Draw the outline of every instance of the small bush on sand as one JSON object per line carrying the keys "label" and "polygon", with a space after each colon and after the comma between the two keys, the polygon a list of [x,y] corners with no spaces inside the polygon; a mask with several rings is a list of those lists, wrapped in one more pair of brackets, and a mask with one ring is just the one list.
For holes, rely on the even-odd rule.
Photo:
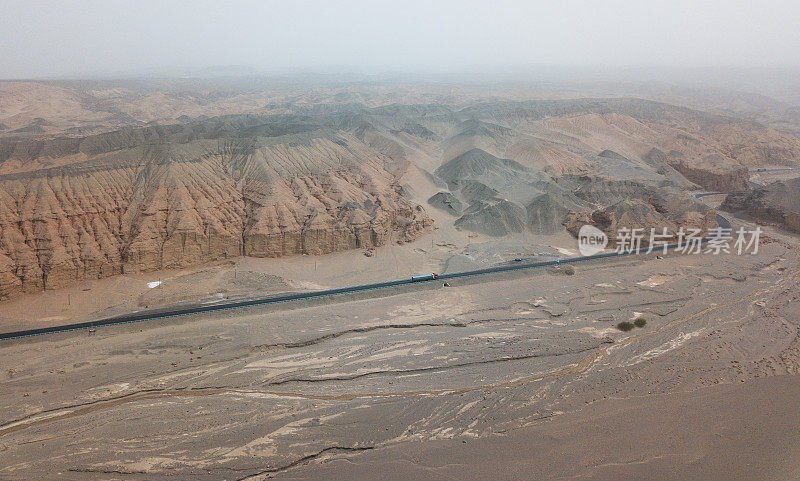
{"label": "small bush on sand", "polygon": [[627,332],[633,329],[634,328],[634,324],[630,322],[626,321],[624,321],[617,324],[617,327],[620,331]]}
{"label": "small bush on sand", "polygon": [[638,317],[640,318],[636,318],[633,323],[634,323],[635,326],[640,328],[645,326],[647,323],[647,322],[644,318]]}

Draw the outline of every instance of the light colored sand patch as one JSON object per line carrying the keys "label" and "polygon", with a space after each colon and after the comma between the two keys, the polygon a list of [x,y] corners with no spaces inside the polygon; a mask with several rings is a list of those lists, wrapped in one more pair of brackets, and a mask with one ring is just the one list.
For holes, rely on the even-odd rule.
{"label": "light colored sand patch", "polygon": [[631,358],[628,367],[659,356],[678,348],[691,339],[699,336],[705,329],[701,329],[688,333],[681,333],[675,338],[655,348],[638,355]]}
{"label": "light colored sand patch", "polygon": [[313,282],[306,281],[287,280],[287,282],[292,288],[302,290],[322,290],[330,288]]}
{"label": "light colored sand patch", "polygon": [[157,378],[158,382],[162,384],[167,381],[173,380],[188,376],[209,376],[225,370],[229,367],[226,363],[215,367],[202,366],[195,369],[185,370],[161,376]]}
{"label": "light colored sand patch", "polygon": [[489,339],[508,339],[517,337],[517,334],[513,332],[503,332],[495,331],[493,332],[489,332],[479,333],[468,336],[468,338]]}
{"label": "light colored sand patch", "polygon": [[279,395],[271,393],[265,392],[230,392],[229,395],[239,398],[267,399],[284,399],[288,396],[283,395]]}
{"label": "light colored sand patch", "polygon": [[576,256],[576,252],[560,247],[554,247],[559,253],[568,256]]}
{"label": "light colored sand patch", "polygon": [[[146,472],[158,469],[166,469],[184,465],[185,463],[179,460],[160,456],[154,456],[152,457],[147,457],[131,463],[125,463],[123,466],[128,470]],[[113,466],[113,463],[106,466]]]}
{"label": "light colored sand patch", "polygon": [[66,317],[62,316],[51,316],[47,317],[43,317],[36,320],[39,322],[48,323],[53,323],[63,321],[67,319]]}
{"label": "light colored sand patch", "polygon": [[369,362],[409,356],[415,356],[423,354],[431,349],[427,347],[417,348],[406,347],[406,348],[393,349],[375,354],[358,360],[360,362],[364,361]]}
{"label": "light colored sand patch", "polygon": [[318,424],[332,418],[340,416],[339,414],[329,416],[325,416],[318,418],[304,418],[293,421],[275,430],[240,447],[228,451],[224,456],[226,458],[234,458],[244,456],[251,456],[255,455],[262,456],[267,456],[274,455],[277,450],[276,438],[293,435],[299,431],[305,426],[312,424]]}
{"label": "light colored sand patch", "polygon": [[89,389],[85,391],[86,394],[95,395],[103,395],[116,394],[128,390],[130,387],[130,383],[124,382],[126,383],[118,383],[109,385],[99,386],[95,388]]}
{"label": "light colored sand patch", "polygon": [[65,415],[74,411],[70,409],[65,410],[58,410],[38,415],[18,421],[10,423],[5,425],[0,428],[0,435],[2,432],[21,425],[25,425],[38,422],[47,419],[51,418]]}
{"label": "light colored sand patch", "polygon": [[462,292],[455,292],[455,296],[452,290],[443,290],[447,292],[437,293],[432,299],[421,302],[399,306],[391,311],[387,313],[387,318],[409,323],[413,322],[428,321],[432,319],[444,317],[450,318],[455,317],[467,311],[472,308],[473,304],[469,298]]}
{"label": "light colored sand patch", "polygon": [[277,375],[288,372],[291,372],[299,368],[316,367],[324,367],[335,361],[348,357],[357,351],[363,349],[364,345],[354,345],[337,351],[337,355],[332,357],[318,358],[302,353],[291,355],[274,357],[255,361],[244,366],[238,373],[244,372],[255,369],[267,371],[269,375]]}
{"label": "light colored sand patch", "polygon": [[649,287],[655,287],[661,285],[665,283],[673,278],[673,276],[668,276],[660,274],[652,276],[644,281],[638,282],[637,285]]}
{"label": "light colored sand patch", "polygon": [[476,405],[478,402],[478,400],[475,400],[464,405],[456,414],[457,415],[463,414],[465,412],[469,409]]}
{"label": "light colored sand patch", "polygon": [[589,326],[577,329],[574,331],[585,333],[595,338],[605,338],[617,331],[614,327],[602,328],[597,328]]}
{"label": "light colored sand patch", "polygon": [[428,340],[424,339],[414,339],[416,340],[411,340],[395,344],[379,349],[378,352],[392,351],[399,348],[403,348],[413,346],[417,346],[428,343]]}

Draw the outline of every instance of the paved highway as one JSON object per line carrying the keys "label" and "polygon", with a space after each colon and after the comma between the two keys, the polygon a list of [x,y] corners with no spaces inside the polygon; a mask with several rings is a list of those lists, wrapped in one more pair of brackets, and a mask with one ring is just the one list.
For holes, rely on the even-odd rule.
{"label": "paved highway", "polygon": [[[65,332],[142,321],[246,307],[317,298],[425,282],[429,282],[483,275],[494,273],[538,268],[632,255],[637,255],[637,252],[609,252],[588,256],[571,257],[555,260],[531,263],[516,263],[469,271],[441,274],[436,278],[429,276],[421,280],[413,280],[409,278],[315,291],[282,294],[250,299],[225,302],[210,305],[201,303],[142,311],[95,320],[58,326],[45,327],[12,332],[0,333],[0,340],[15,339],[53,333]],[[679,246],[672,244],[667,248],[672,251]],[[660,247],[653,252],[664,248]]]}
{"label": "paved highway", "polygon": [[691,195],[695,198],[700,198],[708,196],[719,195],[728,194],[725,192],[704,192],[702,193],[696,193]]}

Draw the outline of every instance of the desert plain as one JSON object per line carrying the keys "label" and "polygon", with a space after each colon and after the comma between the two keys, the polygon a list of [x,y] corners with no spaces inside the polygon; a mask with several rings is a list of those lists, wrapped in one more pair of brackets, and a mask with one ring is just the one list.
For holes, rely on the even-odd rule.
{"label": "desert plain", "polygon": [[298,292],[579,255],[575,233],[588,223],[608,234],[612,251],[620,228],[664,228],[673,239],[683,227],[709,233],[721,227],[763,229],[757,253],[662,252],[409,285],[319,299],[249,307],[0,341],[0,479],[128,480],[391,479],[797,479],[800,475],[798,429],[800,225],[800,145],[791,101],[777,106],[758,96],[713,91],[701,100],[694,91],[631,90],[632,86],[564,87],[556,90],[473,86],[328,84],[300,90],[281,84],[219,79],[190,82],[3,82],[0,92],[0,332],[55,326],[184,303],[220,303],[273,293]]}

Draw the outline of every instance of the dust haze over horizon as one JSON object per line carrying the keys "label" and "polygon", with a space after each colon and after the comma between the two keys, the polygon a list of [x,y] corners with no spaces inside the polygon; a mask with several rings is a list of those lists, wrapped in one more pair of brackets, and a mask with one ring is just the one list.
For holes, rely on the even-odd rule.
{"label": "dust haze over horizon", "polygon": [[797,32],[800,4],[788,1],[748,2],[701,1],[603,2],[576,0],[557,3],[512,1],[364,2],[349,0],[334,3],[316,2],[240,1],[229,3],[174,1],[162,3],[148,0],[139,2],[125,1],[5,2],[0,7],[0,78],[26,78],[110,76],[152,72],[188,71],[223,65],[241,65],[265,74],[331,68],[370,72],[446,72],[478,66],[487,70],[536,65],[611,68],[637,66],[690,68],[721,67],[800,67],[800,37]]}

